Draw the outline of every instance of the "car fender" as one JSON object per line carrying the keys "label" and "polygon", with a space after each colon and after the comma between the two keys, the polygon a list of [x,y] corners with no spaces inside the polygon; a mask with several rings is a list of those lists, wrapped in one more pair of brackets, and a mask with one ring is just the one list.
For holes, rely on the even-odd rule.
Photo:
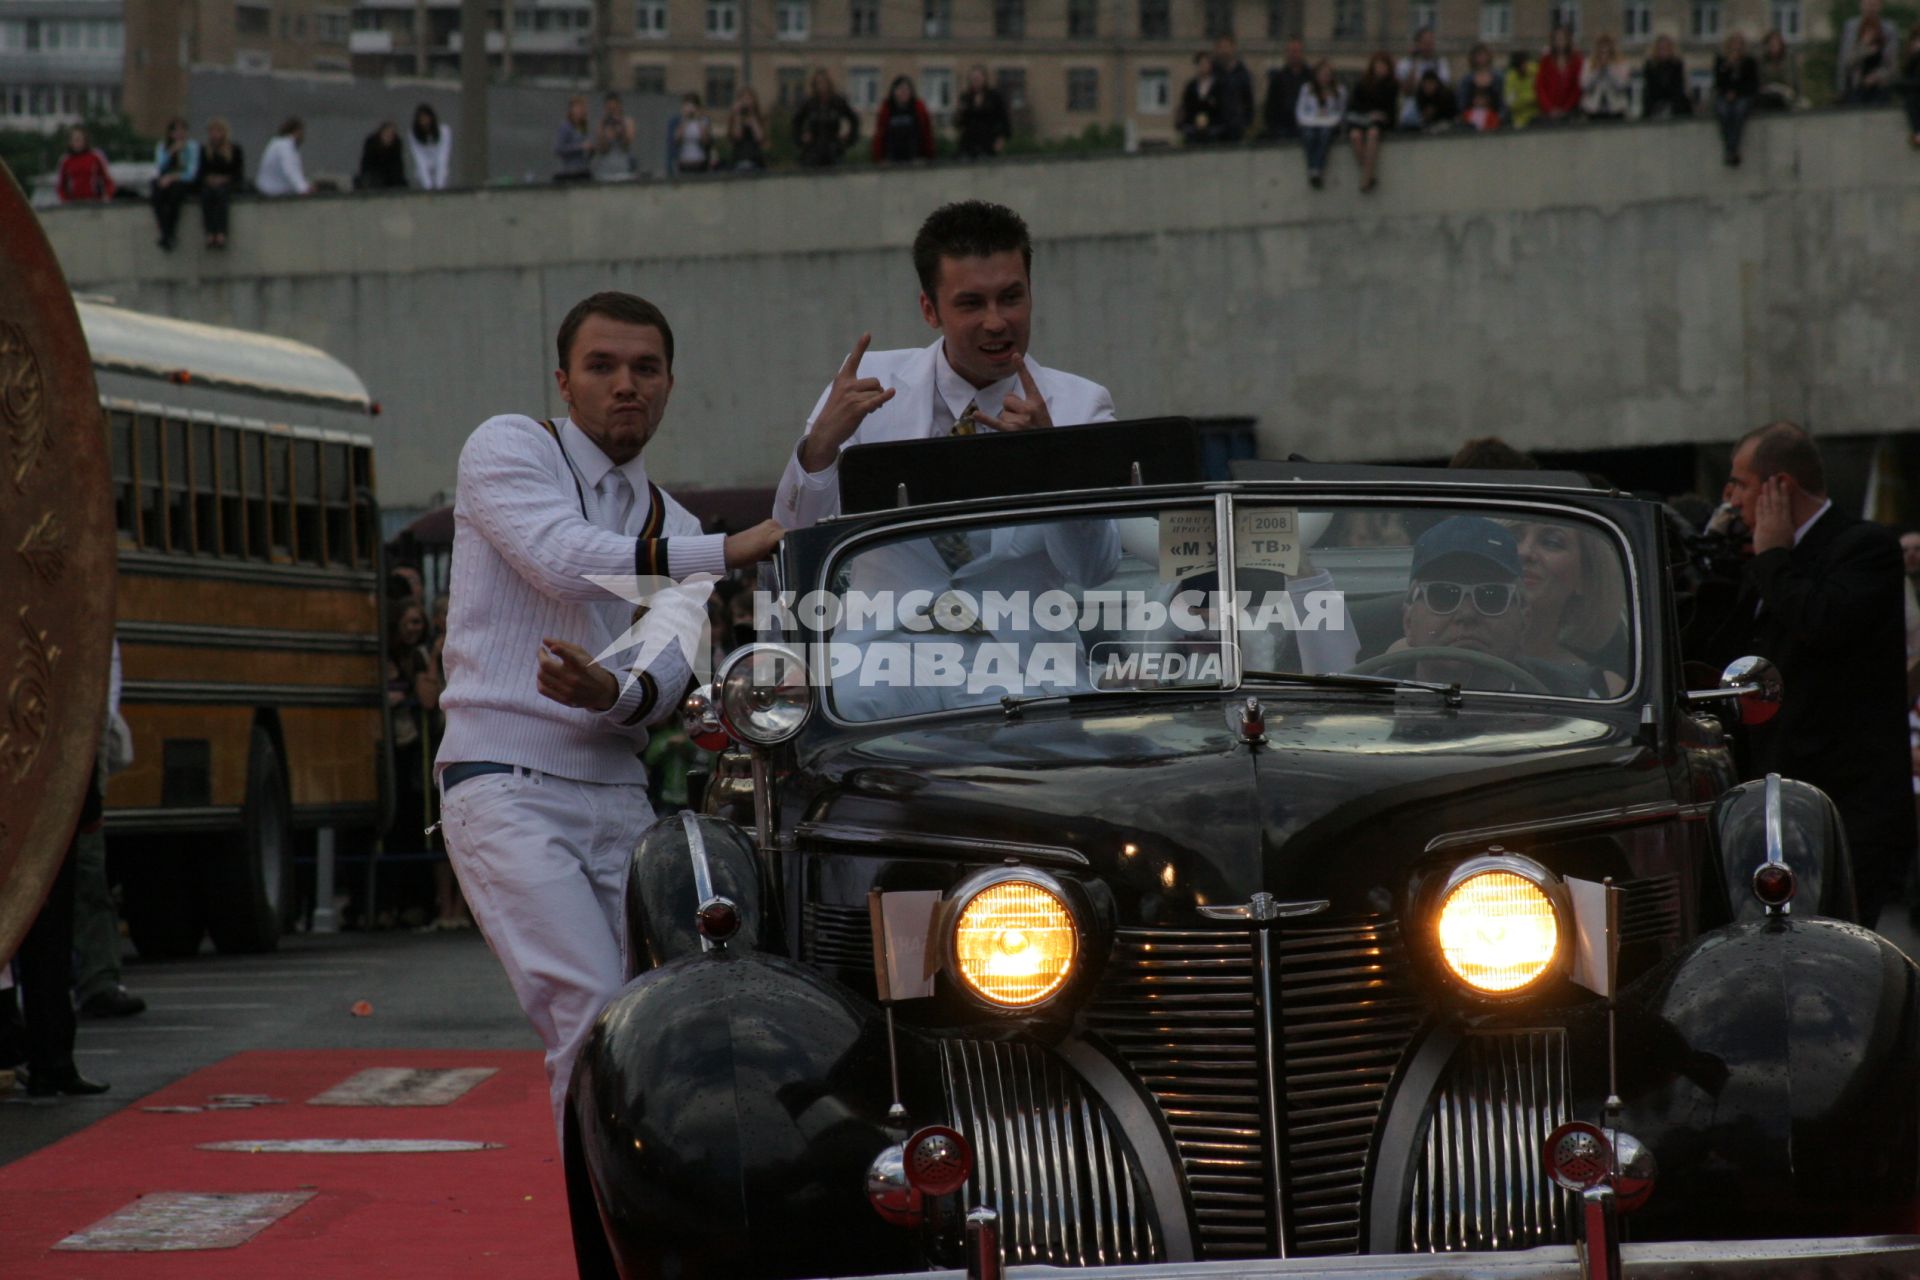
{"label": "car fender", "polygon": [[1888,941],[1861,927],[1830,919],[1779,916],[1716,930],[1624,994],[1620,1016],[1620,1089],[1624,1102],[1621,1126],[1652,1146],[1660,1164],[1659,1186],[1629,1227],[1637,1239],[1725,1238],[1911,1230],[1920,1193],[1920,1099],[1910,1067],[1920,1053],[1920,969]]}
{"label": "car fender", "polygon": [[728,945],[737,950],[757,950],[766,936],[760,863],[749,835],[731,822],[685,811],[660,819],[640,837],[629,866],[624,903],[628,939],[627,978],[707,950],[694,922],[698,906],[708,897],[717,896],[732,900],[738,912],[739,930]]}
{"label": "car fender", "polygon": [[[1832,800],[1815,785],[1784,778],[1779,783],[1782,848],[1785,862],[1793,870],[1797,885],[1795,904],[1798,910],[1845,920],[1857,920],[1854,884],[1843,826]],[[1766,811],[1766,780],[1754,780],[1729,789],[1716,802],[1711,819],[1734,921],[1760,919],[1766,912],[1752,890],[1753,873],[1767,860]]]}
{"label": "car fender", "polygon": [[597,1019],[576,1065],[569,1097],[569,1192],[578,1233],[593,1213],[582,1204],[589,1194],[620,1275],[632,1280],[656,1277],[739,1280],[912,1270],[918,1236],[884,1222],[865,1199],[865,1174],[874,1156],[895,1139],[886,1131],[888,1065],[885,1029],[877,1011],[784,958],[731,948],[674,960],[629,982]]}

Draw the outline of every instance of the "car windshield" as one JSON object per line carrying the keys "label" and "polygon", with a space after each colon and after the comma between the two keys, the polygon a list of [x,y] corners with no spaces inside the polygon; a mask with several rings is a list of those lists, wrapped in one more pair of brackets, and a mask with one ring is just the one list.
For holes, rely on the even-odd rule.
{"label": "car windshield", "polygon": [[1489,692],[1607,700],[1622,693],[1633,679],[1633,635],[1621,545],[1603,526],[1568,513],[1465,506],[1292,504],[1241,498],[1234,503],[1234,601],[1222,595],[1214,505],[1204,502],[1103,514],[975,520],[861,541],[834,562],[822,621],[827,643],[822,666],[839,719],[864,722],[1048,696],[1226,687],[1234,675],[1233,644],[1248,682],[1354,674],[1430,682]]}

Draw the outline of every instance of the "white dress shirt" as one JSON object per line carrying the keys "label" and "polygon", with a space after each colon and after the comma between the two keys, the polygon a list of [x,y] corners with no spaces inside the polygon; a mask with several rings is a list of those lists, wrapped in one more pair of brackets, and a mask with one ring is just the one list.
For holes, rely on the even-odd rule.
{"label": "white dress shirt", "polygon": [[274,138],[265,149],[255,179],[255,187],[263,196],[307,195],[311,189],[304,172],[299,149],[291,136],[283,135]]}
{"label": "white dress shirt", "polygon": [[[437,762],[488,761],[516,764],[588,783],[644,783],[647,728],[676,710],[691,667],[677,644],[658,650],[605,713],[564,706],[539,694],[536,681],[542,640],[552,636],[598,655],[627,632],[634,605],[589,578],[649,577],[657,562],[674,579],[725,572],[724,535],[702,535],[698,519],[648,482],[643,455],[617,467],[571,420],[561,420],[558,440],[533,418],[505,414],[483,423],[470,437],[459,458],[443,707],[447,723]],[[658,541],[636,536],[647,528],[655,497],[663,504]]]}

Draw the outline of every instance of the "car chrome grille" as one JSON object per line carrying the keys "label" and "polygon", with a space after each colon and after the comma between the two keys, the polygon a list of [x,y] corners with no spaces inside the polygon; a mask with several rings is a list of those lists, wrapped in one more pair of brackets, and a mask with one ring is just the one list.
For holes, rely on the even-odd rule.
{"label": "car chrome grille", "polygon": [[1161,1256],[1152,1217],[1139,1188],[1136,1164],[1103,1108],[1051,1054],[1033,1044],[947,1039],[939,1047],[951,1122],[974,1146],[975,1170],[967,1185],[970,1204],[991,1206],[999,1215],[1001,1242],[1009,1262],[1080,1266],[1153,1262]]}
{"label": "car chrome grille", "polygon": [[1555,1028],[1469,1035],[1461,1046],[1436,1097],[1423,1149],[1415,1165],[1408,1221],[1410,1248],[1420,1252],[1529,1248],[1570,1239],[1571,1197],[1545,1178],[1541,1156],[1548,1134],[1571,1116],[1568,1054],[1564,1030]]}
{"label": "car chrome grille", "polygon": [[811,963],[873,972],[873,945],[869,911],[865,905],[851,907],[808,902],[802,907],[801,958]]}
{"label": "car chrome grille", "polygon": [[1291,1257],[1359,1253],[1369,1154],[1393,1073],[1416,1028],[1418,1010],[1397,925],[1389,922],[1295,926],[1273,932],[1286,1121],[1286,1216]]}

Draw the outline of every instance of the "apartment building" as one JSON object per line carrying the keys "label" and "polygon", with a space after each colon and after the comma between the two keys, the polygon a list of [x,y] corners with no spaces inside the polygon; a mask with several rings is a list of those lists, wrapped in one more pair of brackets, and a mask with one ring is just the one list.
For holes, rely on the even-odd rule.
{"label": "apartment building", "polygon": [[[509,22],[500,4],[489,9],[486,42],[490,66],[499,78],[554,84],[582,84],[594,79],[592,69],[594,6],[581,0],[513,0]],[[458,76],[462,45],[460,0],[357,0],[350,48],[356,76]]]}
{"label": "apartment building", "polygon": [[124,99],[126,111],[140,130],[158,135],[167,119],[185,109],[189,71],[195,67],[231,68],[245,72],[303,71],[347,73],[350,69],[348,43],[352,13],[349,0],[125,0],[126,36]]}
{"label": "apartment building", "polygon": [[121,73],[125,31],[121,0],[0,0],[0,129],[52,130],[91,115],[108,115],[120,110],[122,92]]}

